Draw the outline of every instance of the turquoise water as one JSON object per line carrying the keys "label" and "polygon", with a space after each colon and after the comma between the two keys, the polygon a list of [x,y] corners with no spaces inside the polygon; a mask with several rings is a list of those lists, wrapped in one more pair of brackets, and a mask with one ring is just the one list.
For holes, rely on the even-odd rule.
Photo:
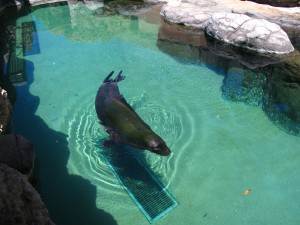
{"label": "turquoise water", "polygon": [[[18,96],[15,107],[14,132],[24,135],[34,143],[37,161],[36,166],[39,176],[38,188],[54,222],[59,225],[74,224],[137,225],[150,224],[119,183],[101,156],[102,146],[96,143],[109,136],[98,122],[94,107],[95,95],[104,77],[112,70],[118,71],[122,69],[127,78],[119,84],[120,91],[138,113],[166,142],[173,153],[170,157],[162,157],[143,150],[137,153],[142,158],[180,204],[167,215],[154,224],[168,225],[203,224],[207,225],[300,224],[300,201],[297,197],[300,193],[299,171],[300,167],[299,144],[299,137],[290,135],[271,122],[259,105],[255,107],[240,103],[232,103],[222,96],[221,88],[224,78],[201,62],[178,60],[160,51],[157,45],[157,35],[160,25],[148,23],[141,19],[117,16],[99,17],[83,6],[71,9],[67,6],[49,8],[39,8],[27,16],[19,19],[17,23],[34,20],[36,24],[40,53],[26,56],[27,84],[17,88]],[[248,189],[252,189],[250,193],[244,197],[243,192]]]}

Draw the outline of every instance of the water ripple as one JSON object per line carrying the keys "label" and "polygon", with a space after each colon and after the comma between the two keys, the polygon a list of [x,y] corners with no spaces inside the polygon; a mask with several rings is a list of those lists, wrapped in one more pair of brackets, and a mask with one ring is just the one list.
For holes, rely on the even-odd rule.
{"label": "water ripple", "polygon": [[82,107],[78,107],[78,105],[74,105],[71,111],[71,119],[69,119],[68,130],[68,140],[70,152],[70,158],[68,162],[68,168],[70,173],[74,174],[79,175],[89,180],[93,183],[99,187],[102,187],[110,191],[111,187],[120,188],[117,182],[112,173],[99,153],[99,147],[97,144],[101,138],[107,136],[106,132],[99,124],[94,108],[93,99],[87,98],[91,101],[81,102]]}
{"label": "water ripple", "polygon": [[[82,96],[81,107],[76,104],[69,110],[69,122],[67,126],[68,132],[68,140],[70,152],[70,158],[68,164],[69,173],[79,175],[91,181],[93,184],[106,191],[121,192],[121,187],[111,171],[105,162],[105,160],[101,154],[103,150],[101,141],[109,136],[98,122],[98,119],[94,110],[93,99]],[[157,103],[148,100],[146,95],[142,95],[134,98],[129,102],[146,123],[150,125],[152,129],[162,137],[170,148],[172,152],[171,157],[162,157],[147,151],[134,151],[134,154],[138,156],[141,161],[154,173],[163,184],[167,186],[173,181],[176,176],[177,167],[185,151],[188,151],[188,147],[194,135],[194,121],[192,116],[187,108],[183,106],[170,107],[166,109]]]}

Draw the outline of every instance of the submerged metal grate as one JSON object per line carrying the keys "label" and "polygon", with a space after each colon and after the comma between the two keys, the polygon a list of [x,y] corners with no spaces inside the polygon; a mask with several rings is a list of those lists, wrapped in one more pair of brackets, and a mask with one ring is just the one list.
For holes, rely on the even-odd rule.
{"label": "submerged metal grate", "polygon": [[153,174],[150,170],[146,168],[136,156],[124,153],[117,153],[119,154],[107,155],[103,155],[108,165],[112,170],[124,188],[146,217],[151,224],[168,213],[171,210],[178,205],[178,204],[171,194],[162,185]]}
{"label": "submerged metal grate", "polygon": [[37,32],[36,31],[35,22],[33,21],[29,21],[31,22],[26,22],[22,23],[22,36],[23,54],[25,56],[32,55],[41,53],[40,52],[40,49]]}
{"label": "submerged metal grate", "polygon": [[14,85],[22,85],[26,83],[27,79],[25,73],[25,60],[16,56],[16,50],[14,49],[10,52],[9,57],[8,64],[7,73],[9,77],[10,82]]}
{"label": "submerged metal grate", "polygon": [[23,85],[27,82],[26,73],[26,60],[22,56],[26,56],[40,53],[40,49],[36,30],[34,21],[27,22],[23,22],[21,26],[17,28],[17,33],[21,32],[22,36],[22,42],[17,37],[15,46],[12,46],[10,50],[8,62],[7,67],[7,74],[11,82],[15,86],[19,86]]}

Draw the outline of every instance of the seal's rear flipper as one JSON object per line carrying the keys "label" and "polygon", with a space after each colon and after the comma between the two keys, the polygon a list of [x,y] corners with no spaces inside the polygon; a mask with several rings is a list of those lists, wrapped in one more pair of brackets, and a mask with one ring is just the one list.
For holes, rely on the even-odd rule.
{"label": "seal's rear flipper", "polygon": [[114,71],[113,70],[103,81],[103,83],[107,83],[113,81],[109,78],[113,75]]}
{"label": "seal's rear flipper", "polygon": [[106,148],[110,148],[116,144],[113,140],[107,139],[103,141],[103,147]]}
{"label": "seal's rear flipper", "polygon": [[122,75],[122,69],[113,81],[116,82],[118,82],[124,80],[125,78],[126,77]]}
{"label": "seal's rear flipper", "polygon": [[121,70],[118,75],[117,75],[115,79],[110,79],[114,72],[113,70],[110,74],[109,72],[109,74],[103,81],[103,83],[116,82],[117,82],[121,81],[125,79],[125,76],[122,75],[122,70]]}

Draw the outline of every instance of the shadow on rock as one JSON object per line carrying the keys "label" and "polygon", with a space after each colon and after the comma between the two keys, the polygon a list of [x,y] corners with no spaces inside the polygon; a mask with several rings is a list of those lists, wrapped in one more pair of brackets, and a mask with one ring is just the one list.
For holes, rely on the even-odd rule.
{"label": "shadow on rock", "polygon": [[22,134],[32,142],[35,149],[37,162],[39,171],[34,171],[39,173],[39,177],[44,178],[39,180],[37,188],[40,193],[43,200],[49,211],[50,216],[57,225],[66,225],[64,224],[81,225],[85,224],[94,225],[118,225],[113,216],[96,207],[96,187],[86,180],[79,176],[69,174],[66,166],[70,153],[68,148],[67,135],[49,128],[45,121],[35,114],[39,104],[39,98],[30,94],[29,87],[33,80],[33,64],[27,60],[26,64],[28,81],[26,85],[17,88],[18,97],[14,113],[14,132]]}
{"label": "shadow on rock", "polygon": [[227,74],[227,69],[228,71],[230,61],[226,58],[222,58],[214,54],[209,51],[206,38],[204,32],[199,30],[191,29],[181,25],[174,24],[170,24],[164,21],[159,30],[157,44],[158,48],[163,52],[171,56],[175,59],[181,63],[189,64],[190,63],[200,63],[204,62],[209,69],[214,70],[217,74],[222,75]]}
{"label": "shadow on rock", "polygon": [[218,40],[212,38],[207,35],[206,34],[207,46],[208,48],[211,53],[217,56],[228,59],[237,61],[242,65],[250,69],[255,69],[263,67],[271,64],[275,64],[279,62],[283,61],[285,56],[281,57],[280,55],[278,56],[265,54],[261,54],[251,51],[234,46],[225,43]]}

